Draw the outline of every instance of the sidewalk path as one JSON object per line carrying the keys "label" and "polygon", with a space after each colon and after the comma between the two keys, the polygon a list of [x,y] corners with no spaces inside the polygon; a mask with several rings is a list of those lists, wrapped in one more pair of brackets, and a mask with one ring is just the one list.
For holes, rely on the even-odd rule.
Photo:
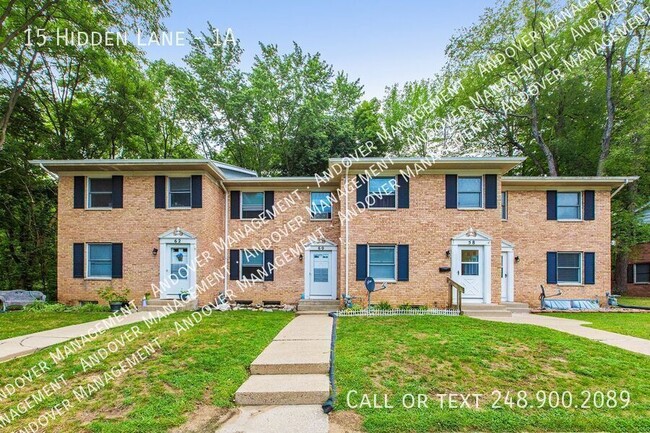
{"label": "sidewalk path", "polygon": [[509,323],[529,324],[541,326],[578,336],[586,338],[630,351],[650,356],[650,340],[592,328],[588,327],[582,325],[591,323],[586,321],[554,317],[541,314],[515,314],[511,317],[482,317],[479,319]]}
{"label": "sidewalk path", "polygon": [[[119,316],[112,316],[106,319],[58,328],[47,330],[22,336],[14,337],[0,341],[0,362],[4,362],[18,357],[25,356],[47,347],[51,346],[86,335],[92,330],[102,330],[131,324],[142,321],[150,317],[150,313],[146,312],[137,312],[129,315]],[[34,315],[35,320],[38,316]]]}
{"label": "sidewalk path", "polygon": [[251,364],[251,377],[236,391],[235,400],[240,405],[239,414],[232,418],[219,428],[218,433],[265,432],[300,433],[304,432],[317,433],[327,433],[329,429],[328,416],[323,413],[321,406],[328,398],[330,390],[329,379],[331,335],[333,318],[324,315],[302,315],[297,317],[287,325]]}

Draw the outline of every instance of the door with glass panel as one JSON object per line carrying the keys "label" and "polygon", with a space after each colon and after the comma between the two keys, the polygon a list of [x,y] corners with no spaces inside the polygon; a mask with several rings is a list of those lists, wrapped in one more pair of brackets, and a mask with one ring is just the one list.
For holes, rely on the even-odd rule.
{"label": "door with glass panel", "polygon": [[169,286],[166,290],[165,297],[176,297],[182,292],[189,291],[190,285],[190,274],[191,270],[188,266],[189,260],[189,245],[178,244],[168,245],[169,265],[168,273],[169,277]]}
{"label": "door with glass panel", "polygon": [[333,251],[311,251],[310,256],[311,268],[309,273],[310,283],[309,297],[313,299],[335,299],[335,289],[333,276],[332,255]]}
{"label": "door with glass panel", "polygon": [[457,281],[466,289],[462,296],[463,300],[470,300],[478,301],[483,299],[483,277],[482,248],[478,247],[460,247],[460,265],[457,269]]}

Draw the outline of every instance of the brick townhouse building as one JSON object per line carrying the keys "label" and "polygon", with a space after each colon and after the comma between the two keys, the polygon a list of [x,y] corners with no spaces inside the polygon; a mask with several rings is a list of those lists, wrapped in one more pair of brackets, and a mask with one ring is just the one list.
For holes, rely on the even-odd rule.
{"label": "brick townhouse building", "polygon": [[514,301],[537,304],[541,284],[551,291],[561,288],[563,298],[598,298],[602,303],[611,286],[611,243],[610,198],[614,189],[637,178],[609,177],[524,177],[507,175],[524,160],[516,157],[454,157],[426,161],[413,158],[360,158],[352,160],[329,159],[330,175],[309,177],[259,177],[252,171],[210,160],[86,160],[32,161],[58,178],[58,299],[66,303],[98,300],[97,292],[101,287],[128,288],[137,301],[147,292],[166,300],[186,291],[202,305],[212,302],[221,293],[231,293],[232,300],[271,301],[294,304],[301,299],[341,299],[345,293],[365,301],[364,279],[369,275],[387,288],[375,294],[372,301],[444,307],[448,302],[447,277],[464,286],[463,303],[495,304]]}

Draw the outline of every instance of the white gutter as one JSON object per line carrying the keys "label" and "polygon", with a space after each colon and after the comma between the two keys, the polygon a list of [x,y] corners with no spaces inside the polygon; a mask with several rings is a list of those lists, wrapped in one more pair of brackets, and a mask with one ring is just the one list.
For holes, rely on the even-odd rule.
{"label": "white gutter", "polygon": [[345,177],[345,230],[345,293],[346,297],[349,296],[349,208],[349,191],[348,178],[349,166],[346,166]]}
{"label": "white gutter", "polygon": [[[222,180],[219,183],[225,194],[224,219],[225,222],[224,227],[224,241],[226,246],[229,245],[228,238],[229,240],[229,225],[228,227],[229,215],[228,211],[229,205],[229,196],[228,191]],[[229,252],[226,248],[224,251],[224,271],[228,271],[228,264]],[[229,276],[224,279],[224,296],[227,297],[228,295],[228,286]]]}

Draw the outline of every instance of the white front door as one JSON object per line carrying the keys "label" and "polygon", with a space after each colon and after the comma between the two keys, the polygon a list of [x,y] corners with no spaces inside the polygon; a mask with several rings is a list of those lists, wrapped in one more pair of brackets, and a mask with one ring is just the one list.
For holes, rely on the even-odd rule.
{"label": "white front door", "polygon": [[168,268],[165,273],[168,275],[168,287],[165,288],[165,292],[162,297],[171,298],[177,298],[180,293],[184,291],[189,291],[190,287],[190,274],[191,270],[188,266],[189,260],[190,245],[186,244],[168,244],[166,249]]}
{"label": "white front door", "polygon": [[466,289],[462,296],[463,301],[476,302],[482,302],[484,297],[483,276],[484,271],[483,266],[484,261],[482,255],[484,250],[479,246],[474,246],[470,247],[460,247],[460,265],[457,269],[457,281]]}
{"label": "white front door", "polygon": [[508,260],[508,254],[503,252],[501,254],[501,302],[508,302],[508,275],[509,271]]}
{"label": "white front door", "polygon": [[335,268],[333,265],[334,251],[310,251],[309,289],[308,296],[311,299],[336,299],[336,291],[335,280],[333,275]]}

